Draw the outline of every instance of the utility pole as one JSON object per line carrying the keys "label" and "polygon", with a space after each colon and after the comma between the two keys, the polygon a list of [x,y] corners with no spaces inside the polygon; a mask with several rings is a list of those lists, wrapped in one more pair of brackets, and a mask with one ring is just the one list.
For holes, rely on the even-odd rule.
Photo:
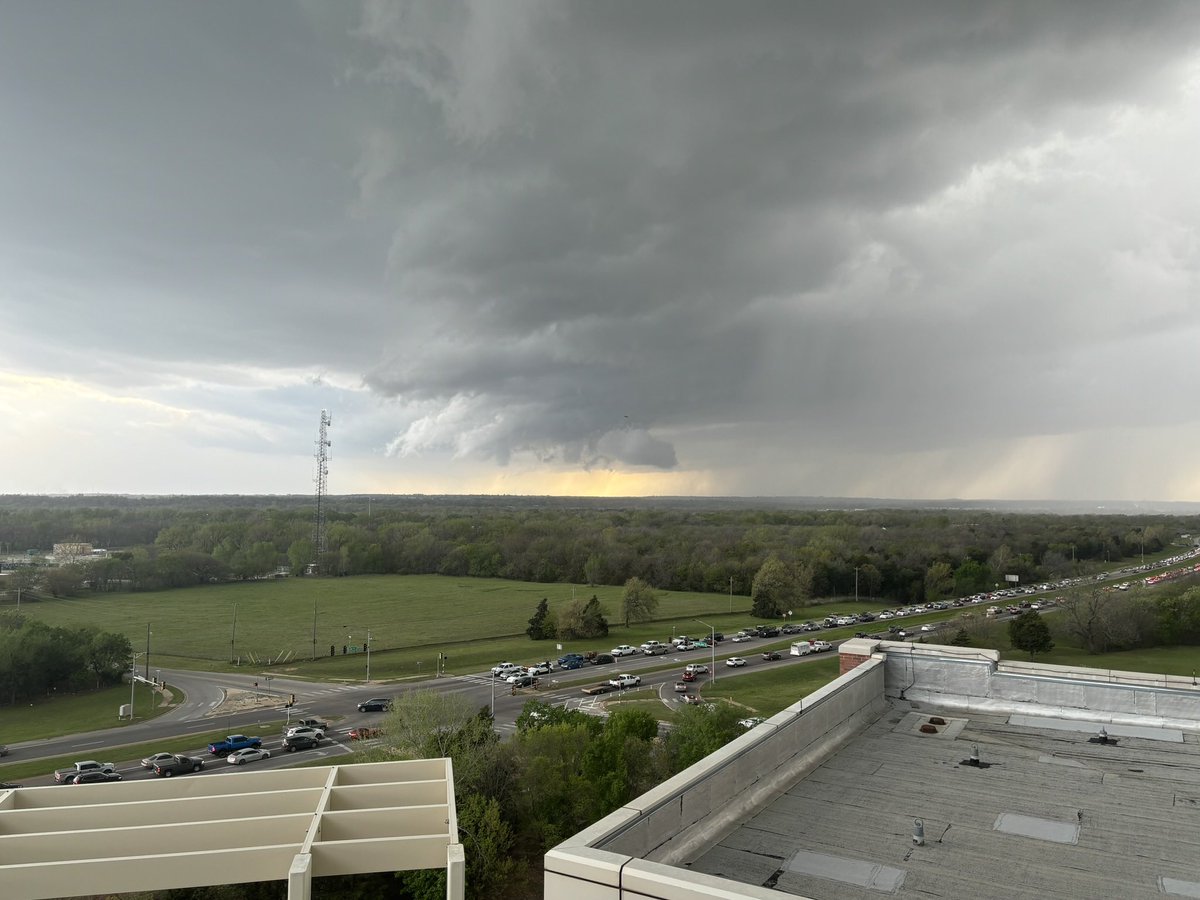
{"label": "utility pole", "polygon": [[730,587],[729,588],[729,613],[732,613],[733,584],[734,580],[732,575],[729,580]]}
{"label": "utility pole", "polygon": [[150,655],[150,647],[151,627],[149,622],[147,623],[146,640],[145,663],[145,676],[146,680],[149,680]]}
{"label": "utility pole", "polygon": [[231,665],[235,663],[235,649],[236,635],[237,613],[237,602],[234,603],[233,621],[231,641],[231,654],[230,661]]}
{"label": "utility pole", "polygon": [[314,610],[312,636],[312,660],[315,661],[316,657],[317,629],[317,600],[314,596]]}
{"label": "utility pole", "polygon": [[859,566],[854,566],[855,582],[855,601],[857,605],[859,598]]}

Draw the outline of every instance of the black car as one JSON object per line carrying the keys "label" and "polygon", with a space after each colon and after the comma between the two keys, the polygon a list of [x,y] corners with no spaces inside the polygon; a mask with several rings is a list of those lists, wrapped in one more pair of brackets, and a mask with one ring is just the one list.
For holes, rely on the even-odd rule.
{"label": "black car", "polygon": [[319,746],[321,739],[314,733],[307,733],[292,736],[284,739],[283,744],[283,750],[290,752],[294,752],[298,750],[306,750]]}
{"label": "black car", "polygon": [[605,653],[600,653],[595,655],[590,661],[594,665],[611,664],[615,662],[615,658],[611,654]]}
{"label": "black car", "polygon": [[78,785],[83,784],[102,783],[112,781],[119,781],[123,779],[119,772],[107,772],[100,770],[94,770],[77,774],[72,778],[68,779],[69,783]]}
{"label": "black car", "polygon": [[762,659],[769,661],[774,661],[782,659],[782,655],[777,651],[767,651],[762,654]]}
{"label": "black car", "polygon": [[357,705],[358,712],[384,712],[389,710],[391,705],[391,700],[387,698],[372,698]]}

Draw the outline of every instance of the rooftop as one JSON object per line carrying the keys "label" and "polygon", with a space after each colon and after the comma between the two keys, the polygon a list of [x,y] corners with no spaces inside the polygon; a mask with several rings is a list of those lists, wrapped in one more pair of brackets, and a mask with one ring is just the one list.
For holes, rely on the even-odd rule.
{"label": "rooftop", "polygon": [[[1021,716],[945,713],[935,735],[917,730],[939,713],[896,700],[880,719],[761,810],[686,864],[692,870],[819,900],[874,897],[1039,898],[1200,896],[1200,737],[1169,729],[1106,727],[1116,744],[1091,743],[1101,724],[1059,720],[1037,728]],[[914,819],[923,820],[924,846],[913,845]],[[981,766],[964,765],[977,745]]]}

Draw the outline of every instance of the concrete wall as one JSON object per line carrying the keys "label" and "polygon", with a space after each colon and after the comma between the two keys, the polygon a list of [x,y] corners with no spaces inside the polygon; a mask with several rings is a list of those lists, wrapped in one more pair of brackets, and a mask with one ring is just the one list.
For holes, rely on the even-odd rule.
{"label": "concrete wall", "polygon": [[884,711],[884,660],[874,657],[760,725],[713,754],[550,851],[545,858],[545,897],[570,897],[574,900],[595,900],[632,896],[686,900],[691,898],[778,897],[778,893],[674,867],[708,845],[821,762]]}
{"label": "concrete wall", "polygon": [[935,645],[858,641],[863,644],[873,643],[875,652],[885,654],[885,690],[888,696],[934,705],[949,710],[1016,713],[1120,724],[1165,727],[1200,733],[1200,687],[1188,677],[1020,662],[1001,662],[996,652]]}

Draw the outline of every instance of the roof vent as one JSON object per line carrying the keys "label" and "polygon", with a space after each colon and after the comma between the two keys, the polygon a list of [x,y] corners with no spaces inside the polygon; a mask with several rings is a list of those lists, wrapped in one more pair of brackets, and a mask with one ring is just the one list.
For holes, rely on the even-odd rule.
{"label": "roof vent", "polygon": [[961,761],[961,765],[967,766],[980,769],[987,769],[992,764],[984,763],[980,760],[978,745],[973,744],[969,758]]}
{"label": "roof vent", "polygon": [[1088,743],[1114,746],[1118,743],[1118,739],[1109,736],[1105,728],[1102,725],[1099,732],[1095,737],[1089,738]]}
{"label": "roof vent", "polygon": [[914,819],[912,841],[915,846],[924,846],[925,840],[923,820],[919,819]]}

